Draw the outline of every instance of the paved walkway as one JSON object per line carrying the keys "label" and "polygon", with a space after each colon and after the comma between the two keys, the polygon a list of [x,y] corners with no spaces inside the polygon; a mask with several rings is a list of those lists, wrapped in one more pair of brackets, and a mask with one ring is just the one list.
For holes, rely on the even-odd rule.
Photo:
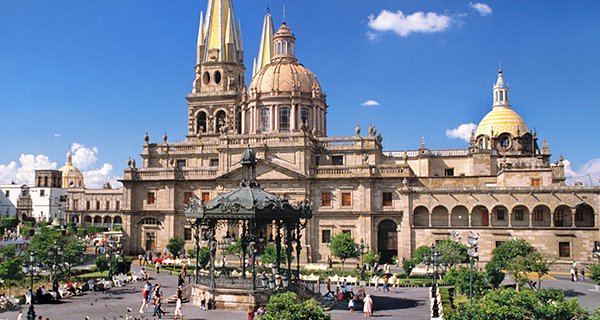
{"label": "paved walkway", "polygon": [[[61,300],[60,304],[35,305],[36,314],[52,320],[76,320],[149,319],[153,319],[151,309],[140,315],[142,281],[119,288],[113,288],[105,292],[87,292],[83,295]],[[428,319],[429,311],[429,290],[424,288],[410,289],[399,289],[388,292],[373,292],[372,288],[367,288],[367,292],[373,295],[375,315],[378,318],[415,320]],[[215,310],[211,311],[204,311],[190,304],[183,304],[183,311],[184,319],[189,320],[223,320],[246,319],[245,312],[236,312]],[[166,298],[176,293],[177,277],[164,272],[158,275],[154,271],[150,271],[152,284],[161,283]],[[341,320],[364,319],[359,309],[352,315],[347,309],[347,303],[340,303],[329,312],[334,320]],[[174,305],[165,303],[163,309],[168,313],[162,318],[173,319]],[[0,313],[0,320],[6,319],[13,320],[17,318],[18,312]],[[141,267],[135,263],[131,269],[137,272]],[[25,315],[27,311],[26,305],[21,309]]]}

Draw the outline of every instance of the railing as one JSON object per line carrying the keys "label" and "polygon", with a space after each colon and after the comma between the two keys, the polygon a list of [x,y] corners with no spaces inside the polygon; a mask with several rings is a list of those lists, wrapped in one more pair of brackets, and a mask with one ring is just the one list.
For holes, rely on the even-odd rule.
{"label": "railing", "polygon": [[342,166],[328,165],[326,166],[320,166],[316,168],[315,173],[317,178],[330,177],[338,177],[342,176],[357,177],[381,176],[390,177],[401,177],[410,175],[410,169],[402,167],[385,165],[372,167],[366,166]]}
{"label": "railing", "polygon": [[[427,155],[435,157],[448,157],[467,156],[470,154],[484,154],[497,155],[499,151],[491,149],[476,149],[472,150],[466,149],[440,149],[436,150],[428,150]],[[384,151],[383,154],[387,157],[403,157],[406,152],[408,157],[417,157],[419,154],[419,150],[399,150],[397,151]]]}
{"label": "railing", "polygon": [[180,180],[215,178],[218,174],[218,169],[216,168],[185,169],[165,168],[143,168],[145,169],[129,170],[125,171],[124,180],[149,180],[153,181],[160,180]]}

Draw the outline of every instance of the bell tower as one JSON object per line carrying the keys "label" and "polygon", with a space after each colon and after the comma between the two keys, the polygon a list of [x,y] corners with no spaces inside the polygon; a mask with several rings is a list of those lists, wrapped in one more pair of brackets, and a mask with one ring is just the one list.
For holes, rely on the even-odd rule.
{"label": "bell tower", "polygon": [[198,33],[196,73],[192,91],[188,96],[188,139],[201,139],[202,137],[217,136],[224,133],[239,133],[240,102],[244,88],[244,71],[242,41],[239,23],[235,19],[232,0],[208,0],[206,15],[201,13]]}

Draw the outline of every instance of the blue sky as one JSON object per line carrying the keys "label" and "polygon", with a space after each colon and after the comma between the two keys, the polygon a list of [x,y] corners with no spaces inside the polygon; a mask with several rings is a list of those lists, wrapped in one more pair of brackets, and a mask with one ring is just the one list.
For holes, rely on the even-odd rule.
{"label": "blue sky", "polygon": [[[570,161],[573,175],[591,174],[594,183],[598,184],[600,161],[596,127],[600,114],[600,1],[486,1],[346,0],[326,1],[286,1],[287,21],[297,36],[297,57],[317,75],[329,99],[328,126],[330,136],[352,135],[357,124],[365,128],[372,122],[383,135],[385,148],[389,150],[418,148],[422,135],[430,148],[464,148],[464,140],[448,138],[446,131],[468,123],[476,124],[491,108],[491,89],[500,60],[511,91],[511,103],[532,129],[536,128],[540,138],[548,137],[554,160],[561,153]],[[196,35],[200,10],[205,10],[207,0],[152,1],[130,0],[78,1],[7,0],[0,3],[0,107],[2,118],[0,149],[0,183],[27,178],[33,167],[61,165],[69,145],[76,144],[77,160],[95,184],[120,176],[128,157],[138,157],[146,130],[157,141],[165,130],[171,141],[183,139],[186,132],[186,95],[190,92],[194,74]],[[281,22],[282,1],[233,0],[236,14],[241,23],[248,83],[266,9],[269,5],[277,25]],[[378,101],[378,106],[360,106],[367,100]]]}

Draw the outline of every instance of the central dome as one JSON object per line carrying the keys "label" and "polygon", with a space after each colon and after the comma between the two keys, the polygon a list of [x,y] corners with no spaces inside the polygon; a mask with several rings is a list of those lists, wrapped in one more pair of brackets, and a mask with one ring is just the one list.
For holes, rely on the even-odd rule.
{"label": "central dome", "polygon": [[281,58],[283,59],[274,59],[274,61],[266,66],[258,73],[253,78],[250,85],[250,91],[258,93],[287,92],[295,92],[311,94],[314,91],[322,91],[320,85],[316,77],[309,69],[298,63],[293,59]]}
{"label": "central dome", "polygon": [[530,131],[527,125],[520,115],[509,107],[497,106],[482,119],[477,128],[475,136],[485,135],[489,137],[496,137],[504,133],[508,133],[515,137],[520,136]]}

